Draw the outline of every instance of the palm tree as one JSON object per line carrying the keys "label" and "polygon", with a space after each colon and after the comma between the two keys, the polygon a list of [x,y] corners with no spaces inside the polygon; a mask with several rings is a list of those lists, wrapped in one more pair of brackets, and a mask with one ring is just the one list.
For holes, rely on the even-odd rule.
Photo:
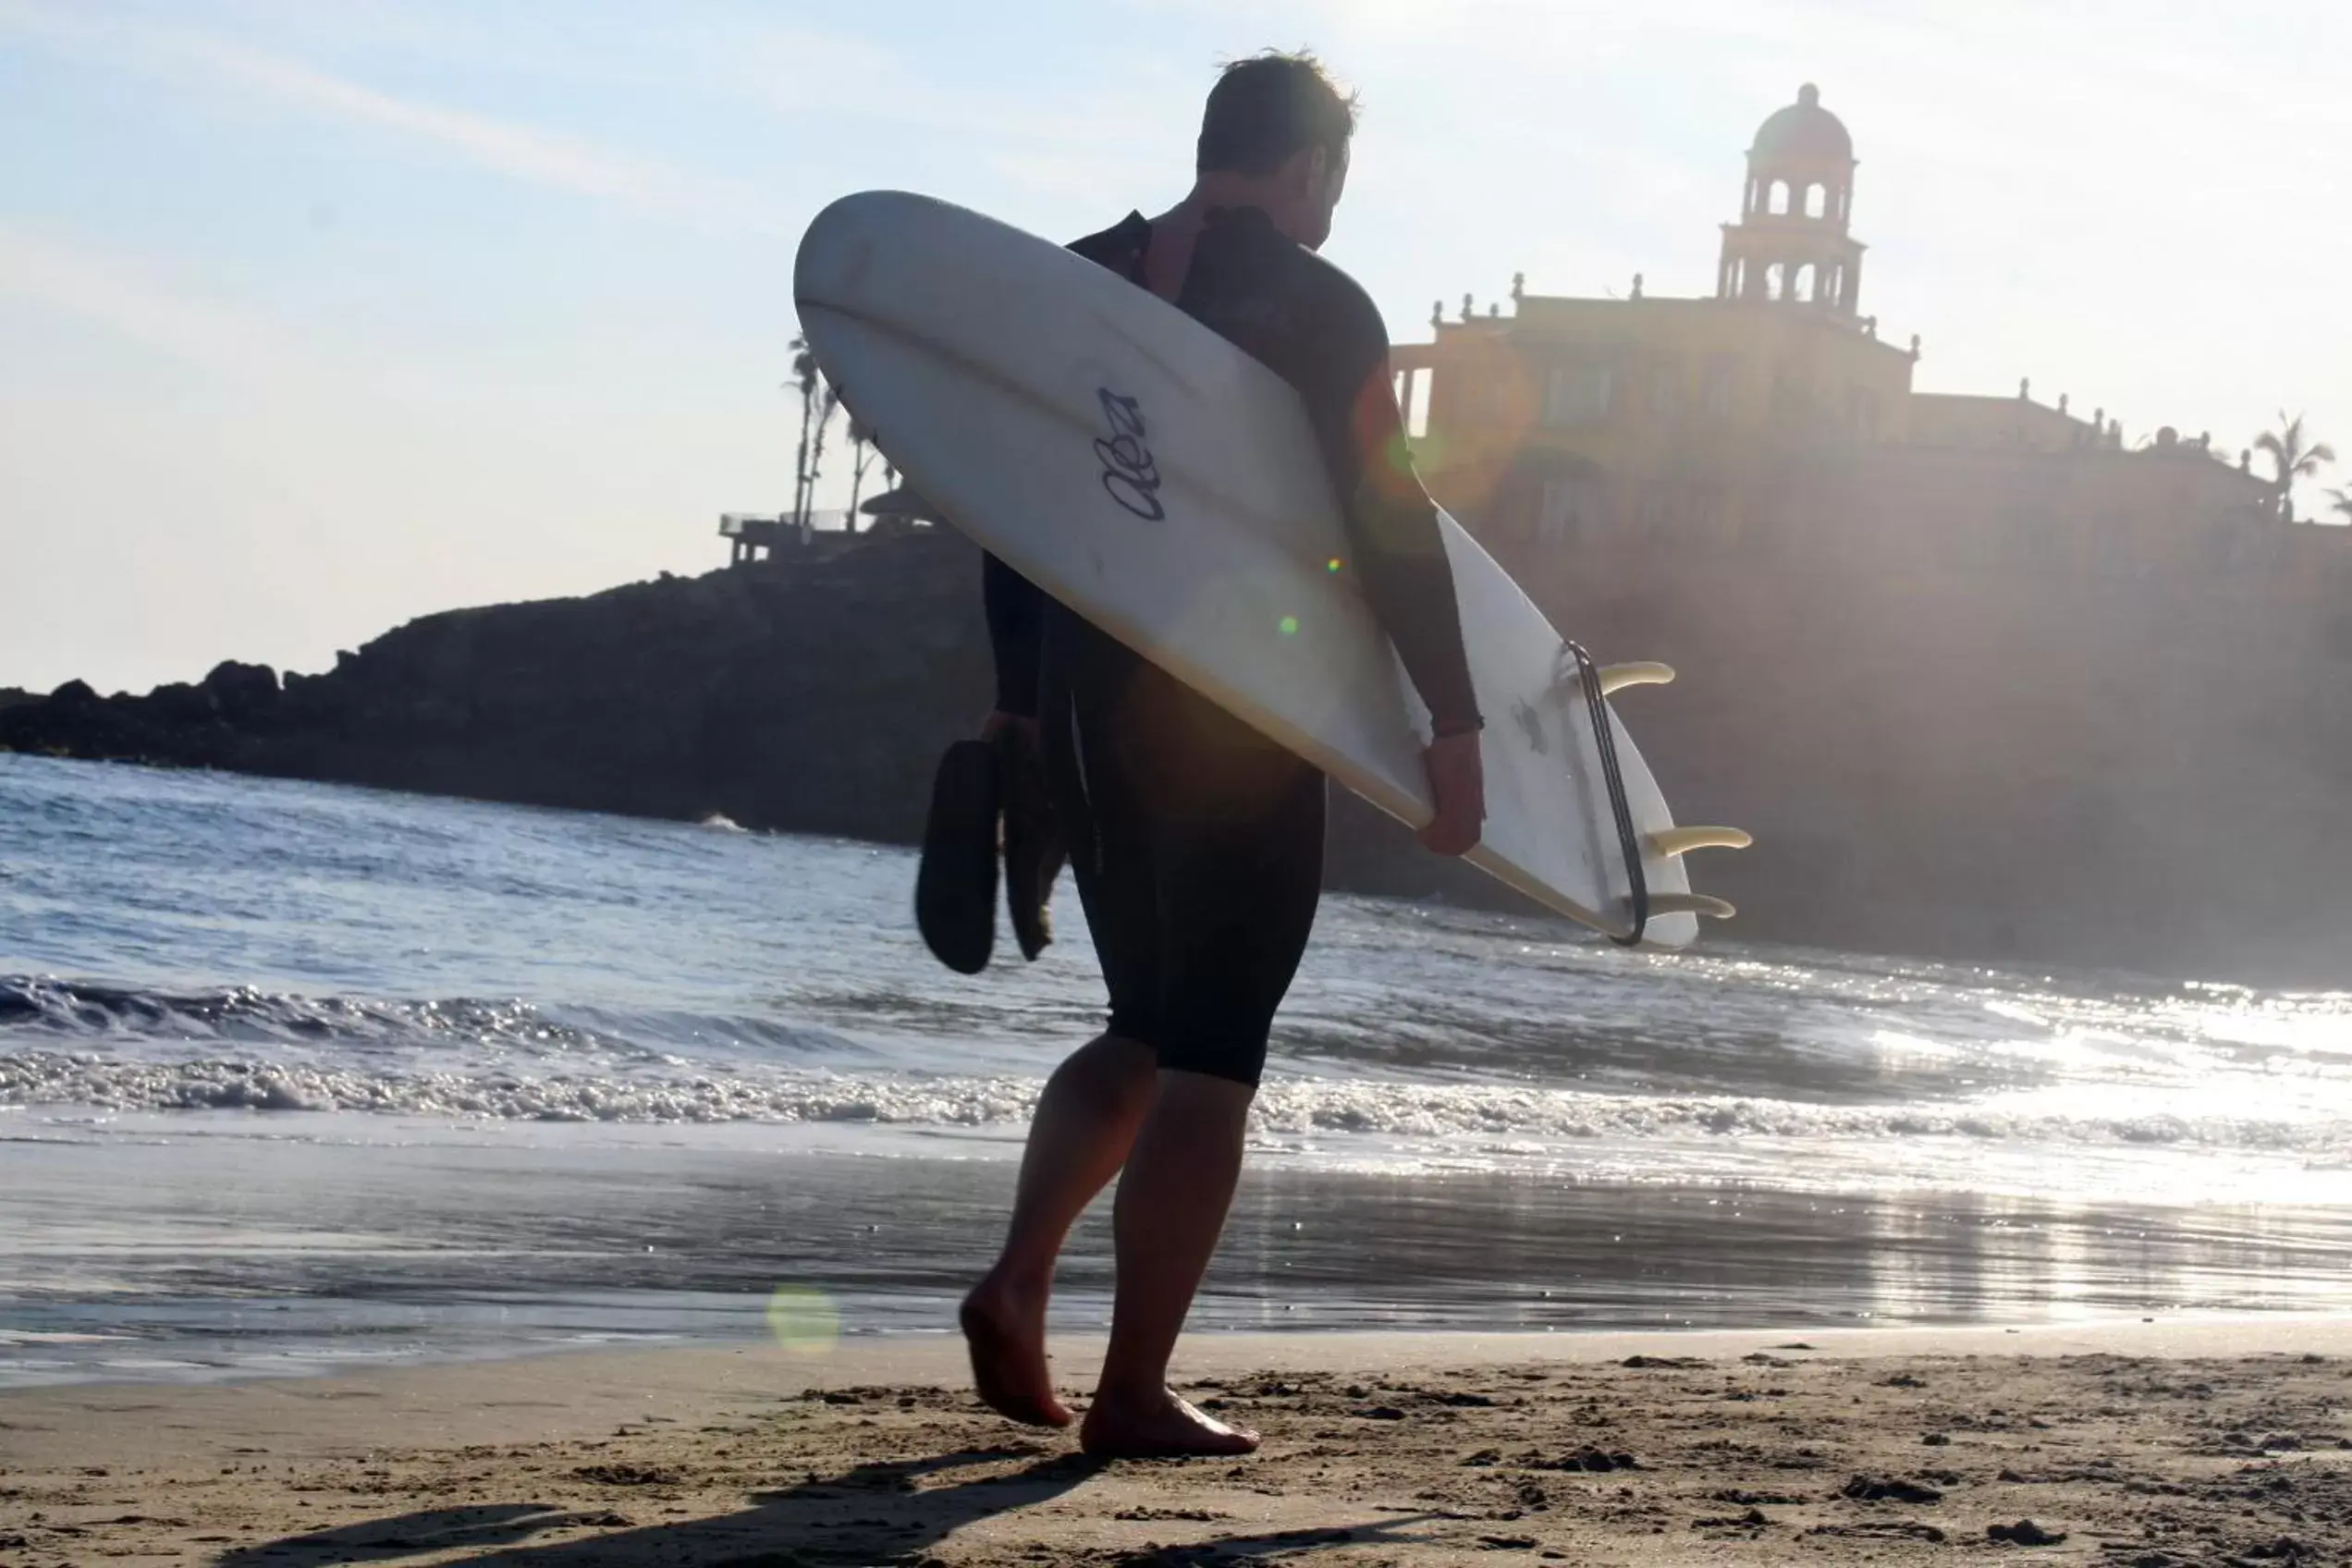
{"label": "palm tree", "polygon": [[2337,487],[2328,491],[2331,500],[2331,511],[2347,524],[2352,524],[2352,488]]}
{"label": "palm tree", "polygon": [[810,526],[815,488],[820,476],[825,446],[829,428],[839,407],[839,393],[828,385],[824,386],[818,398],[813,438],[809,450],[805,485],[805,500],[800,521],[804,532]]}
{"label": "palm tree", "polygon": [[2324,442],[2306,443],[2303,414],[2290,419],[2283,411],[2279,411],[2280,430],[2260,434],[2254,447],[2271,459],[2279,495],[2279,515],[2284,521],[2294,521],[2292,489],[2298,480],[2314,476],[2322,466],[2334,463],[2337,458],[2332,447]]}
{"label": "palm tree", "polygon": [[810,471],[810,441],[817,403],[820,376],[816,361],[804,336],[791,338],[793,381],[786,386],[798,387],[802,402],[802,417],[791,519],[796,523],[804,519],[812,477]]}
{"label": "palm tree", "polygon": [[853,464],[848,514],[848,526],[852,533],[857,529],[858,507],[864,478],[876,453],[871,430],[852,416],[849,425],[849,436],[852,446]]}

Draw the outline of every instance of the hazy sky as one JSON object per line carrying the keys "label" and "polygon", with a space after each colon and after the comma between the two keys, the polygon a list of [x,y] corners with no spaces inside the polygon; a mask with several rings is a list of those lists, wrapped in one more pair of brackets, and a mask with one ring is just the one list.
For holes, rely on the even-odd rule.
{"label": "hazy sky", "polygon": [[45,688],[78,674],[108,690],[199,675],[224,655],[311,669],[408,616],[460,604],[580,591],[723,560],[716,514],[789,503],[796,419],[785,394],[791,251],[804,222],[831,196],[876,185],[926,190],[1062,239],[1182,193],[1201,97],[1220,57],[1311,43],[1366,97],[1354,179],[1329,254],[1369,284],[1401,340],[1423,338],[1430,300],[1501,297],[1519,269],[1537,293],[1708,292],[1755,125],[1812,80],[1856,135],[1865,306],[1894,338],[1924,336],[1923,389],[2057,395],[2121,415],[2133,437],[2167,423],[2237,449],[2284,405],[2352,451],[2352,6],[2248,1],[2221,11],[2179,0],[1654,0],[1596,6],[1551,0],[1093,0],[1092,4],[597,4],[588,0],[0,0],[0,683]]}

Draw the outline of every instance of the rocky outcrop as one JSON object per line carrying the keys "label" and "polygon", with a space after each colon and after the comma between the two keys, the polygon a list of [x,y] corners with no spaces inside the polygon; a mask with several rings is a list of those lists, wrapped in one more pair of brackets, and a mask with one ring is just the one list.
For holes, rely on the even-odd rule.
{"label": "rocky outcrop", "polygon": [[[913,843],[919,837],[933,765],[949,740],[972,733],[992,700],[991,663],[978,596],[978,554],[956,535],[928,531],[872,538],[853,549],[623,586],[593,596],[450,611],[420,619],[340,656],[328,673],[279,677],[266,667],[223,663],[200,681],[106,700],[78,680],[43,698],[0,713],[0,749],[254,773],[536,804],[690,819],[720,814],[742,826]],[[1366,891],[1488,900],[1513,897],[1484,877],[1420,853],[1392,823],[1345,796],[1337,801],[1330,857],[1335,883]]]}
{"label": "rocky outcrop", "polygon": [[[1758,834],[1753,851],[1707,858],[1696,879],[1740,903],[1737,937],[1950,958],[2114,966],[2160,974],[2343,986],[2352,949],[2352,844],[2338,828],[2352,790],[2352,611],[2283,614],[2273,599],[2212,586],[2193,594],[2047,574],[1997,580],[1854,549],[1806,559],[1664,547],[1505,560],[1603,659],[1670,658],[1684,679],[1617,702],[1684,820],[1735,823]],[[314,677],[226,663],[199,681],[105,700],[80,682],[0,711],[0,748],[227,769],[493,799],[909,842],[918,836],[936,757],[988,706],[991,669],[970,545],[926,530],[693,578],[636,583],[589,597],[452,611],[400,626]],[[1499,884],[1418,851],[1394,824],[1337,791],[1329,862],[1337,887],[1464,902],[1509,902]]]}
{"label": "rocky outcrop", "polygon": [[1683,821],[1733,823],[1757,835],[1753,851],[1698,861],[1696,878],[1741,908],[1736,935],[1835,948],[2344,989],[2352,980],[2352,842],[2341,829],[2352,793],[2352,557],[2342,530],[2309,527],[2245,540],[2245,550],[2286,550],[2295,570],[2218,570],[2192,540],[2118,519],[2105,537],[2123,565],[2098,566],[2068,554],[2081,539],[2023,517],[1997,533],[1955,530],[1930,537],[1826,514],[1812,535],[1760,530],[1728,540],[1663,532],[1563,549],[1529,540],[1499,545],[1498,556],[1556,619],[1608,659],[1664,658],[1681,673],[1673,687],[1626,692],[1616,703]]}

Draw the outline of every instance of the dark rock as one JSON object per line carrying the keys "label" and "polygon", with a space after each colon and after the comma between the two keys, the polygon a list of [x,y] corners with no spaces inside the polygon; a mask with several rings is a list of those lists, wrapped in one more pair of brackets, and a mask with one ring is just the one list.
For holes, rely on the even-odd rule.
{"label": "dark rock", "polygon": [[143,698],[131,700],[142,717],[163,727],[184,728],[213,723],[222,718],[221,709],[212,692],[179,681],[157,687]]}
{"label": "dark rock", "polygon": [[121,700],[111,702],[99,696],[86,682],[78,680],[66,682],[43,699],[0,709],[0,750],[14,750],[62,756],[109,759],[137,755],[141,727]]}
{"label": "dark rock", "polygon": [[1988,1540],[2029,1547],[2049,1546],[2062,1543],[2068,1538],[2066,1532],[2047,1530],[2029,1519],[2021,1519],[2013,1525],[1994,1524],[1987,1527]]}
{"label": "dark rock", "polygon": [[1758,1509],[1750,1506],[1744,1514],[1733,1516],[1702,1517],[1692,1520],[1692,1528],[1757,1528],[1768,1525],[1771,1521]]}
{"label": "dark rock", "polygon": [[608,1464],[577,1467],[572,1474],[580,1478],[601,1485],[619,1487],[670,1486],[680,1484],[683,1478],[678,1472],[662,1467],[625,1464]]}
{"label": "dark rock", "polygon": [[1551,1461],[1536,1460],[1529,1464],[1531,1469],[1594,1473],[1606,1473],[1641,1468],[1635,1455],[1623,1451],[1603,1451],[1597,1448],[1587,1448]]}
{"label": "dark rock", "polygon": [[1936,1488],[1897,1477],[1878,1477],[1856,1474],[1842,1489],[1842,1495],[1851,1500],[1866,1501],[1893,1501],[1915,1504],[1929,1504],[1942,1501],[1943,1493]]}
{"label": "dark rock", "polygon": [[281,694],[277,675],[270,667],[240,664],[235,661],[223,661],[206,676],[201,686],[223,717],[233,723],[252,723],[263,719],[276,708]]}
{"label": "dark rock", "polygon": [[1915,1539],[1941,1543],[1948,1540],[1947,1533],[1940,1527],[1917,1520],[1874,1521],[1855,1524],[1831,1524],[1813,1526],[1803,1533],[1808,1537],[1835,1537],[1861,1539]]}

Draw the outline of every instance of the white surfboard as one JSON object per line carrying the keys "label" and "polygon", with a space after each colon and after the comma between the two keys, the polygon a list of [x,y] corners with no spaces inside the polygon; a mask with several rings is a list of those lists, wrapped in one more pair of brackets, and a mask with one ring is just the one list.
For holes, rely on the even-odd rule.
{"label": "white surfboard", "polygon": [[[828,380],[929,506],[1041,588],[1399,820],[1417,827],[1433,815],[1423,763],[1428,717],[1349,572],[1343,527],[1299,398],[1280,377],[1172,306],[1061,247],[956,206],[900,192],[866,192],[835,202],[813,223],[799,251],[794,288],[803,330]],[[1622,937],[1632,931],[1631,883],[1586,700],[1558,631],[1494,560],[1449,517],[1443,523],[1476,697],[1488,724],[1482,739],[1488,816],[1473,864],[1552,910]],[[1690,894],[1681,855],[1744,839],[1726,830],[1679,830],[1630,737],[1611,720],[1648,894],[1648,942],[1677,948],[1696,938],[1698,913],[1729,915],[1730,906]],[[1652,683],[1672,672],[1656,665],[1617,668],[1611,684]]]}

